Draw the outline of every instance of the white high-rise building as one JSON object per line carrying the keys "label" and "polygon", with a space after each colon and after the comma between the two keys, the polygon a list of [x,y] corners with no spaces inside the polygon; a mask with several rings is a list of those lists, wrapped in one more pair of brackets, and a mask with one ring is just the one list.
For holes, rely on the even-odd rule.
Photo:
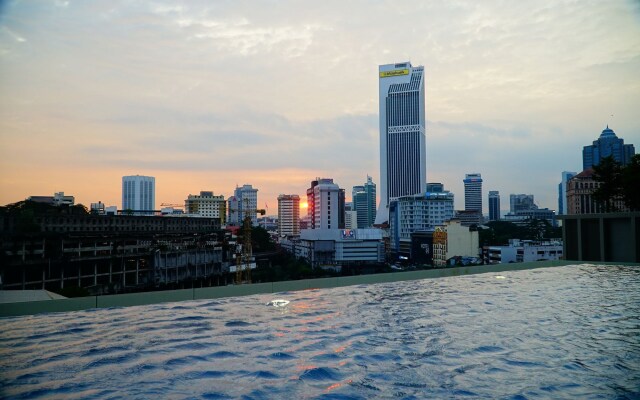
{"label": "white high-rise building", "polygon": [[295,236],[300,234],[300,223],[299,219],[300,215],[300,197],[297,195],[286,195],[282,194],[278,196],[278,233],[280,237],[289,236]]}
{"label": "white high-rise building", "polygon": [[229,209],[229,215],[228,220],[230,225],[242,225],[245,217],[245,215],[250,215],[253,227],[258,225],[257,218],[257,195],[258,189],[253,188],[251,184],[245,184],[241,187],[235,187],[234,196],[230,197],[228,201]]}
{"label": "white high-rise building", "polygon": [[318,178],[311,182],[311,187],[307,189],[308,214],[310,218],[311,225],[307,228],[312,229],[340,229],[340,216],[344,211],[344,204],[341,208],[340,196],[341,190],[338,185],[333,182],[333,179],[327,178]]}
{"label": "white high-rise building", "polygon": [[155,208],[155,177],[135,175],[136,176],[122,176],[122,210],[126,212],[128,210],[132,211],[135,215],[152,215]]}
{"label": "white high-rise building", "polygon": [[376,225],[389,221],[389,205],[391,200],[401,197],[426,193],[426,150],[425,129],[424,66],[413,67],[410,62],[379,65],[379,109],[380,149],[380,202],[375,221]]}

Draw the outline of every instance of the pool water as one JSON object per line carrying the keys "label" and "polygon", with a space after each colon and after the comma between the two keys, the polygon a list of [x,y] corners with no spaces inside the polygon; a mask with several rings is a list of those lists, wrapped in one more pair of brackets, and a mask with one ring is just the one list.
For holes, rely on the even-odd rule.
{"label": "pool water", "polygon": [[[101,309],[0,319],[0,398],[140,398],[246,399],[493,398],[640,398],[640,267],[578,265],[570,266],[294,292],[122,308]],[[266,306],[273,299],[289,300],[285,307]]]}

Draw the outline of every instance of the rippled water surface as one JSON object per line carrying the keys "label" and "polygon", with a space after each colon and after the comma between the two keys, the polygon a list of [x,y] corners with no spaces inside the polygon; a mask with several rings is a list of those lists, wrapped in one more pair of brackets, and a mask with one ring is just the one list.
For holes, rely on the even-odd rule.
{"label": "rippled water surface", "polygon": [[[242,398],[300,399],[305,398],[346,399],[392,398],[640,398],[640,268],[633,267],[583,265],[457,277],[252,296],[216,300],[186,302],[0,319],[0,398],[202,398],[209,399]],[[265,304],[276,297],[291,301],[285,308],[269,307]]]}

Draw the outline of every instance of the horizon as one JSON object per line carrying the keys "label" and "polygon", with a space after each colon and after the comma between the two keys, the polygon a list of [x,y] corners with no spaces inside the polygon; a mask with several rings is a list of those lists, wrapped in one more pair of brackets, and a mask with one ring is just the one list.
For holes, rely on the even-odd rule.
{"label": "horizon", "polygon": [[143,175],[156,177],[156,209],[163,203],[183,203],[188,195],[208,191],[230,198],[236,185],[250,184],[258,190],[258,206],[268,205],[268,214],[273,216],[279,194],[298,194],[302,201],[311,181],[317,177],[333,178],[351,200],[351,187],[365,183],[368,175],[379,186],[378,65],[406,61],[425,67],[427,182],[440,182],[455,195],[455,209],[464,209],[464,174],[479,172],[483,179],[483,213],[487,213],[489,190],[499,190],[502,205],[508,204],[509,194],[533,194],[538,207],[557,210],[557,187],[563,171],[581,172],[583,146],[590,145],[607,125],[627,144],[640,145],[640,123],[635,116],[640,100],[640,3],[628,1],[578,3],[542,1],[532,4],[469,3],[441,4],[417,2],[400,6],[393,3],[280,3],[273,5],[190,3],[176,6],[169,2],[7,2],[0,5],[0,126],[0,204],[11,204],[39,194],[49,196],[61,191],[88,207],[94,201],[121,208],[121,178],[126,175]]}

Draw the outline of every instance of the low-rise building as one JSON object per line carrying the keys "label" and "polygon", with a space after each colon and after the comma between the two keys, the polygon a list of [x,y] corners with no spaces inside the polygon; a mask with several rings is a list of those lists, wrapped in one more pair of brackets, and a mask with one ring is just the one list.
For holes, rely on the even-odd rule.
{"label": "low-rise building", "polygon": [[478,257],[479,249],[479,234],[476,227],[470,227],[462,225],[460,220],[456,219],[452,219],[441,226],[436,227],[433,233],[433,265],[436,267],[442,267],[446,266],[449,260],[455,257],[464,257],[473,258]]}
{"label": "low-rise building", "polygon": [[69,206],[73,206],[75,204],[75,200],[74,196],[69,195],[65,195],[64,192],[57,192],[52,196],[31,196],[27,198],[28,201],[32,201],[57,206],[65,205]]}
{"label": "low-rise building", "polygon": [[519,262],[546,261],[558,260],[563,258],[563,246],[561,240],[543,241],[532,241],[528,240],[510,239],[508,246],[489,246],[487,256],[489,264],[495,264]]}
{"label": "low-rise building", "polygon": [[383,232],[378,229],[357,229],[353,230],[341,229],[306,229],[301,231],[299,238],[292,238],[281,241],[281,247],[298,257],[302,257],[314,267],[332,267],[337,268],[347,265],[355,265],[377,263],[384,262]]}

